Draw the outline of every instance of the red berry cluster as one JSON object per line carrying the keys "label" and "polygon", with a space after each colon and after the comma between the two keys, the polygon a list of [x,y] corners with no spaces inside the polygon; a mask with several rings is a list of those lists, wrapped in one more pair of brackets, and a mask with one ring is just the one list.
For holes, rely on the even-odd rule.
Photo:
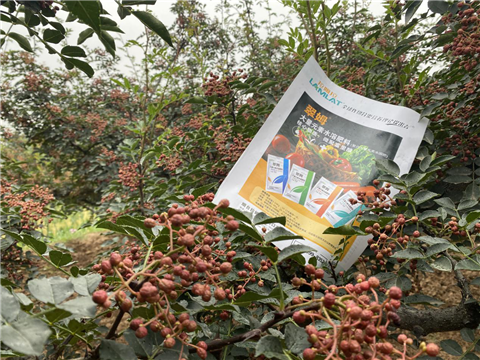
{"label": "red berry cluster", "polygon": [[243,73],[243,69],[238,69],[230,75],[225,75],[221,80],[219,75],[214,75],[211,71],[208,78],[204,78],[204,82],[201,87],[205,89],[205,95],[210,96],[215,95],[219,97],[226,97],[232,94],[233,90],[231,87],[231,82],[236,81],[247,78],[247,74]]}
{"label": "red berry cluster", "polygon": [[[309,285],[314,290],[326,289],[324,297],[317,299],[313,297],[309,300],[298,297],[294,298],[291,308],[302,307],[303,309],[294,312],[292,319],[299,325],[308,324],[305,328],[311,347],[304,350],[303,355],[304,360],[314,360],[317,355],[322,355],[329,359],[353,359],[357,360],[376,359],[391,359],[395,357],[403,359],[414,359],[425,352],[431,356],[436,356],[439,352],[438,346],[434,344],[421,344],[419,352],[412,356],[407,355],[407,345],[413,345],[413,339],[409,338],[404,334],[399,335],[398,342],[403,345],[403,351],[396,349],[388,338],[387,328],[390,322],[399,325],[400,319],[396,310],[401,306],[402,290],[397,287],[392,287],[386,292],[387,298],[381,303],[375,289],[379,288],[381,282],[376,278],[371,276],[368,280],[362,274],[357,277],[357,284],[350,284],[340,287],[323,283],[323,270],[307,265],[305,269],[307,279],[293,278],[292,285],[297,286]],[[331,327],[327,330],[317,330],[316,321],[324,321]],[[340,295],[342,289],[346,294]]]}
{"label": "red berry cluster", "polygon": [[[49,217],[50,213],[46,208],[48,204],[54,200],[54,196],[49,189],[38,185],[34,186],[28,190],[16,193],[12,185],[3,179],[0,182],[0,188],[1,200],[10,208],[20,208],[19,213],[21,217],[21,221],[22,229],[31,230],[42,226],[45,217]],[[52,219],[48,219],[49,223]]]}
{"label": "red berry cluster", "polygon": [[125,164],[121,163],[121,165],[118,174],[119,179],[122,185],[130,188],[130,191],[135,191],[138,187],[143,176],[138,172],[138,164],[132,163]]}
{"label": "red berry cluster", "polygon": [[461,58],[460,65],[464,67],[468,71],[472,70],[478,63],[478,54],[480,54],[480,20],[479,16],[480,12],[480,8],[476,10],[474,7],[476,4],[461,1],[457,5],[460,10],[456,15],[450,13],[442,17],[442,21],[446,24],[455,25],[459,23],[460,27],[457,31],[456,36],[451,44],[447,44],[443,47],[444,52],[450,52],[453,56]]}
{"label": "red berry cluster", "polygon": [[[218,231],[213,230],[218,222],[222,222],[229,233],[239,229],[239,223],[231,215],[223,217],[217,209],[229,207],[229,200],[223,200],[213,209],[203,205],[213,200],[214,194],[210,193],[196,198],[192,195],[184,195],[185,205],[174,204],[165,212],[145,219],[144,226],[151,229],[158,227],[166,228],[170,234],[166,252],[155,250],[144,254],[139,247],[131,243],[127,244],[129,250],[123,253],[113,252],[108,260],[104,260],[99,264],[94,265],[93,269],[102,275],[102,280],[97,291],[93,295],[93,301],[107,310],[112,306],[113,299],[118,307],[126,313],[136,306],[144,306],[148,304],[156,308],[156,316],[150,319],[133,318],[130,325],[139,339],[148,335],[148,328],[154,332],[160,331],[165,340],[164,347],[173,347],[177,341],[194,348],[199,356],[204,359],[207,349],[204,343],[193,344],[190,333],[196,330],[198,324],[185,313],[176,314],[171,304],[186,291],[208,303],[213,297],[216,301],[233,300],[246,293],[245,286],[250,282],[256,282],[259,272],[268,270],[271,264],[263,260],[257,270],[247,260],[243,265],[244,270],[237,272],[238,278],[233,282],[225,281],[224,277],[234,270],[232,263],[236,255],[229,242],[224,239],[223,246],[218,246],[221,242]],[[106,278],[114,274],[120,281],[114,284]],[[228,319],[228,312],[222,311],[220,316]]]}

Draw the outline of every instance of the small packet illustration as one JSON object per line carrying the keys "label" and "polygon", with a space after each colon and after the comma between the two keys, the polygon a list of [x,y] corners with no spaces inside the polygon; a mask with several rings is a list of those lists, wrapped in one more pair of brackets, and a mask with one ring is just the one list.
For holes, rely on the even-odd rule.
{"label": "small packet illustration", "polygon": [[304,205],[307,199],[307,196],[311,188],[315,174],[315,173],[307,169],[298,166],[293,163],[285,190],[283,194],[284,197],[302,205]]}
{"label": "small packet illustration", "polygon": [[334,184],[327,179],[322,176],[319,181],[312,187],[308,195],[305,205],[306,208],[320,217],[322,217],[325,212],[333,201],[340,196],[343,189],[339,186]]}
{"label": "small packet illustration", "polygon": [[286,187],[289,175],[290,160],[275,156],[269,154],[267,164],[266,190],[267,191],[282,194]]}
{"label": "small packet illustration", "polygon": [[337,227],[345,225],[349,222],[354,219],[358,212],[364,206],[360,203],[353,205],[350,203],[350,199],[356,199],[357,197],[356,193],[350,190],[345,194],[337,199],[328,209],[325,213],[324,218],[330,222],[333,227]]}

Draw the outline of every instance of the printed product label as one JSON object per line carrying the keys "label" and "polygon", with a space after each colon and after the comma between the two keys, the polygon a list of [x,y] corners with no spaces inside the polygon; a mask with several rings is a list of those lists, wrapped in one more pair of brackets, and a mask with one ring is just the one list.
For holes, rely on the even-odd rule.
{"label": "printed product label", "polygon": [[342,191],[341,187],[334,184],[322,176],[319,181],[313,186],[308,195],[307,200],[305,203],[305,207],[314,213],[321,217],[328,208],[331,203],[340,195]]}
{"label": "printed product label", "polygon": [[292,167],[285,190],[283,194],[284,197],[302,205],[304,205],[307,199],[307,196],[311,188],[315,173],[311,171],[293,164]]}
{"label": "printed product label", "polygon": [[328,209],[325,213],[324,217],[328,220],[333,227],[338,227],[346,224],[350,221],[355,218],[362,205],[360,202],[354,205],[350,204],[350,199],[356,199],[357,195],[352,191],[348,191],[348,192],[336,200]]}
{"label": "printed product label", "polygon": [[289,175],[290,160],[268,154],[268,159],[267,171],[266,184],[266,191],[282,194],[286,187]]}

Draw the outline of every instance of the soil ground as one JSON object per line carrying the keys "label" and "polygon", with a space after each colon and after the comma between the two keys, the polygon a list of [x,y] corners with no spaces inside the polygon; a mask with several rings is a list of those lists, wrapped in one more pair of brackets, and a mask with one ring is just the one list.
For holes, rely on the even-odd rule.
{"label": "soil ground", "polygon": [[[445,303],[445,306],[453,306],[458,304],[461,299],[460,289],[457,287],[455,277],[452,273],[436,271],[435,273],[426,274],[420,280],[420,285],[424,294],[438,299]],[[91,233],[79,239],[75,239],[70,241],[66,244],[72,251],[73,260],[77,262],[76,265],[80,268],[87,266],[96,257],[99,252],[106,250],[102,245],[113,236],[107,236],[103,233]],[[425,341],[439,344],[441,340],[451,339],[456,340],[462,347],[464,351],[472,344],[463,340],[459,331],[430,334],[426,337]],[[103,319],[100,324],[108,328],[112,325],[116,316],[116,312],[114,312],[112,317],[107,319]],[[479,275],[478,272],[464,271],[463,274],[468,280],[472,280]],[[471,290],[472,294],[476,299],[480,299],[480,287],[472,285]],[[455,360],[460,358],[448,354],[442,351],[439,356],[446,360]],[[125,316],[118,330],[124,330],[128,325],[128,318]],[[480,337],[480,330],[476,330],[476,338]],[[55,274],[49,273],[50,276]]]}

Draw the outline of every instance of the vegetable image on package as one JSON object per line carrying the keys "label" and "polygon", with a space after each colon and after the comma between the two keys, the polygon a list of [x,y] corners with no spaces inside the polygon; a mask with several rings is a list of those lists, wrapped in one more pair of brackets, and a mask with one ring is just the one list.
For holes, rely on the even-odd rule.
{"label": "vegetable image on package", "polygon": [[[419,114],[408,108],[381,103],[344,90],[328,79],[312,57],[291,85],[221,186],[214,201],[229,197],[232,206],[244,211],[262,212],[271,217],[285,217],[287,229],[305,239],[295,241],[311,246],[316,251],[303,255],[307,257],[314,256],[320,261],[328,261],[339,247],[342,236],[324,234],[325,229],[353,223],[363,206],[350,199],[356,199],[358,190],[371,198],[375,189],[371,183],[378,176],[375,159],[389,159],[395,161],[403,174],[409,170],[424,134],[428,120],[420,118]],[[346,269],[355,261],[366,246],[366,239],[351,237],[343,248],[338,268]],[[291,244],[293,240],[283,240],[274,243],[281,249]]]}

